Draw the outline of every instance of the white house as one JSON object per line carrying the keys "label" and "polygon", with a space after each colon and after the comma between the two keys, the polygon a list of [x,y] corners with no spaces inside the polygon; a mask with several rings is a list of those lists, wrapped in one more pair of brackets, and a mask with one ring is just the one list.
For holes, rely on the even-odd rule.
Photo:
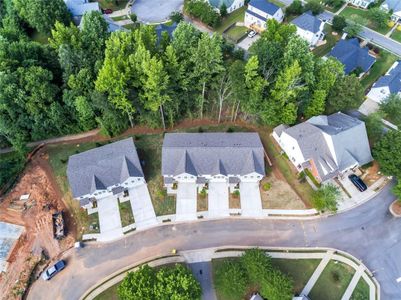
{"label": "white house", "polygon": [[367,95],[367,98],[379,104],[386,98],[391,94],[401,94],[401,61],[396,61],[387,72],[384,76],[380,77],[378,81],[376,81]]}
{"label": "white house", "polygon": [[120,197],[128,196],[128,189],[146,183],[139,159],[132,138],[128,138],[123,140],[70,156],[67,168],[67,175],[73,197],[80,202],[81,207],[88,209],[96,207],[97,201],[112,196]]}
{"label": "white house", "polygon": [[325,23],[317,18],[318,17],[313,16],[311,12],[305,12],[300,16],[294,19],[291,23],[297,27],[297,34],[308,42],[311,47],[314,47],[319,41],[323,40],[324,36],[324,32],[323,31]]}
{"label": "white house", "polygon": [[245,26],[249,28],[253,29],[259,32],[265,30],[267,25],[267,19],[276,19],[280,24],[284,18],[284,14],[281,8],[278,6],[265,0],[251,0],[248,5],[248,8],[245,13],[244,22]]}
{"label": "white house", "polygon": [[369,5],[370,4],[375,2],[375,0],[347,0],[348,3],[354,6],[366,9]]}
{"label": "white house", "polygon": [[323,182],[327,180],[342,174],[348,170],[358,166],[364,165],[372,160],[368,139],[364,122],[340,112],[327,116],[324,115],[313,117],[305,122],[291,127],[284,125],[280,125],[274,129],[273,136],[298,171],[308,169],[319,182]]}
{"label": "white house", "polygon": [[89,2],[89,0],[64,0],[65,3],[73,18],[74,22],[78,25],[80,22],[82,17],[86,12],[95,11],[101,11],[98,2]]}
{"label": "white house", "polygon": [[228,13],[230,13],[244,6],[244,0],[207,0],[211,6],[212,6],[217,10],[219,10],[224,3],[225,5]]}
{"label": "white house", "polygon": [[175,187],[181,183],[196,183],[199,190],[207,186],[209,182],[223,182],[228,183],[231,191],[239,187],[240,182],[253,182],[257,183],[265,176],[264,153],[264,149],[258,134],[256,133],[167,133],[164,138],[162,150],[162,173],[164,180],[164,184],[167,189],[168,193],[175,193]]}
{"label": "white house", "polygon": [[399,21],[397,20],[401,19],[401,1],[399,0],[384,0],[384,1],[380,7],[382,9],[388,12],[392,11],[392,17],[391,17],[393,21]]}

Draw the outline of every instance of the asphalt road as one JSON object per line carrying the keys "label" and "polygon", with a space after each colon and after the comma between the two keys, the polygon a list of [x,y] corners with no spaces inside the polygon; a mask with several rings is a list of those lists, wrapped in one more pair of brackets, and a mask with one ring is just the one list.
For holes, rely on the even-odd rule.
{"label": "asphalt road", "polygon": [[199,221],[188,223],[166,225],[135,233],[115,242],[105,244],[93,243],[78,251],[73,249],[63,257],[67,260],[67,268],[47,283],[40,279],[34,283],[27,298],[32,300],[49,299],[77,299],[92,286],[107,276],[129,265],[146,260],[157,255],[168,255],[173,248],[180,250],[190,250],[220,246],[237,245],[276,247],[331,247],[345,251],[362,260],[365,264],[375,275],[381,285],[381,295],[384,300],[401,299],[401,284],[397,283],[396,279],[401,276],[401,219],[393,218],[388,211],[388,207],[395,197],[391,194],[389,185],[380,194],[366,203],[348,212],[330,217],[310,220],[280,220],[268,219],[260,220],[232,218],[219,220]]}

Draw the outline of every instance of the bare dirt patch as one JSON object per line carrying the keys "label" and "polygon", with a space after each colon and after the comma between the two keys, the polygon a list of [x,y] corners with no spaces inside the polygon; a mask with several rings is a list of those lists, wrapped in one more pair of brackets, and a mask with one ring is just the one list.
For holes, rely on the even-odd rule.
{"label": "bare dirt patch", "polygon": [[365,183],[369,186],[370,186],[382,177],[384,175],[379,174],[379,164],[375,161],[373,161],[372,166],[371,166],[367,168],[366,169],[362,168],[361,169],[363,173],[361,177]]}
{"label": "bare dirt patch", "polygon": [[[37,273],[45,267],[46,263],[43,259],[45,256],[51,259],[57,257],[64,251],[72,246],[74,242],[73,229],[64,240],[58,241],[53,238],[52,215],[54,212],[62,210],[65,212],[67,228],[74,229],[68,226],[69,222],[69,216],[57,190],[57,188],[49,177],[46,171],[42,166],[43,163],[42,158],[35,156],[35,160],[28,165],[17,184],[8,194],[4,196],[0,204],[0,220],[6,222],[21,225],[25,227],[25,231],[21,236],[9,257],[9,265],[6,273],[0,275],[0,283],[1,299],[20,299],[22,295],[27,287],[29,281],[36,278]],[[19,199],[22,194],[30,194],[29,200],[24,205]],[[44,262],[43,265],[38,265],[39,262]]]}
{"label": "bare dirt patch", "polygon": [[229,209],[239,209],[241,208],[240,199],[240,195],[236,195],[232,193],[229,193]]}
{"label": "bare dirt patch", "polygon": [[[260,188],[263,209],[305,209],[306,207],[301,199],[294,191],[289,184],[285,181],[277,178],[275,173],[273,172],[267,177],[266,177],[261,181]],[[265,183],[270,183],[270,189],[266,191],[262,189]]]}

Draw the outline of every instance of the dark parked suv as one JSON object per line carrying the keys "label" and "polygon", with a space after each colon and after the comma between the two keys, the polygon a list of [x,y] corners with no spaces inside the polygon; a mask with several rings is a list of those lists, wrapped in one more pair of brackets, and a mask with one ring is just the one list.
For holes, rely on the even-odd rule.
{"label": "dark parked suv", "polygon": [[348,177],[353,184],[357,187],[359,191],[363,192],[363,191],[367,190],[367,188],[366,184],[362,181],[363,180],[356,175],[354,174],[350,175]]}

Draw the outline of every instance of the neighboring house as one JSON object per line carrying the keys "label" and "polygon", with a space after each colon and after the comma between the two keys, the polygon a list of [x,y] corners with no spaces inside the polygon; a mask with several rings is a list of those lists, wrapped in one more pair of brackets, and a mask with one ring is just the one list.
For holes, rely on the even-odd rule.
{"label": "neighboring house", "polygon": [[144,175],[141,166],[132,137],[123,140],[70,156],[68,161],[67,174],[73,197],[79,201],[81,207],[88,208],[96,207],[98,200],[111,196],[127,195],[128,188],[140,185],[145,183]]}
{"label": "neighboring house", "polygon": [[74,22],[78,25],[80,22],[82,17],[86,12],[95,11],[101,11],[98,2],[89,2],[89,0],[64,0],[65,3],[73,18]]}
{"label": "neighboring house", "polygon": [[357,37],[349,40],[339,40],[331,51],[328,55],[335,58],[341,62],[344,66],[345,75],[355,71],[361,71],[360,74],[356,74],[357,76],[361,76],[369,70],[376,61],[375,57],[369,54],[369,49],[366,47],[361,48]]}
{"label": "neighboring house", "polygon": [[284,18],[284,14],[281,8],[278,6],[265,0],[251,0],[248,5],[248,7],[245,13],[244,22],[245,26],[260,32],[266,29],[267,23],[266,25],[267,19],[276,19],[280,24]]}
{"label": "neighboring house", "polygon": [[264,153],[264,149],[258,134],[256,133],[167,133],[165,136],[162,149],[162,174],[164,179],[164,183],[169,193],[175,193],[174,186],[178,185],[182,182],[191,182],[196,183],[199,191],[210,182],[228,182],[231,191],[239,187],[239,182],[258,182],[265,176]]}
{"label": "neighboring house", "polygon": [[300,16],[294,19],[291,23],[297,27],[297,34],[308,42],[311,47],[314,47],[319,41],[323,40],[324,36],[324,32],[323,31],[325,23],[319,19],[315,16],[313,16],[311,12],[305,12]]}
{"label": "neighboring house", "polygon": [[391,17],[393,21],[399,21],[397,20],[401,19],[401,1],[399,0],[384,0],[384,1],[380,7],[382,9],[388,12],[392,12],[392,17]]}
{"label": "neighboring house", "polygon": [[227,12],[230,13],[244,6],[244,0],[205,0],[208,1],[211,6],[218,10],[220,10],[220,9],[223,4],[224,3],[227,8]]}
{"label": "neighboring house", "polygon": [[[108,32],[123,31],[130,31],[126,28],[123,28],[125,27],[119,25],[107,15],[104,14],[103,17],[105,20],[107,24],[108,30]],[[82,30],[83,22],[84,19],[83,18],[80,22],[78,27]]]}
{"label": "neighboring house", "polygon": [[391,94],[401,94],[401,61],[396,61],[387,72],[384,76],[380,77],[378,81],[376,81],[367,95],[367,98],[372,100],[377,103],[380,103]]}
{"label": "neighboring house", "polygon": [[274,129],[273,136],[298,171],[309,169],[313,175],[319,182],[323,182],[327,180],[342,174],[346,171],[370,162],[372,158],[364,122],[340,112],[328,116],[322,115],[311,118],[305,122],[291,127],[284,125],[280,125]]}
{"label": "neighboring house", "polygon": [[366,9],[369,5],[370,4],[375,2],[375,0],[347,0],[347,4],[348,3],[354,6]]}
{"label": "neighboring house", "polygon": [[172,36],[173,38],[173,33],[177,27],[179,25],[176,23],[174,23],[171,25],[160,24],[155,27],[157,38],[159,42],[162,38],[163,31],[164,32],[166,32],[171,40]]}

